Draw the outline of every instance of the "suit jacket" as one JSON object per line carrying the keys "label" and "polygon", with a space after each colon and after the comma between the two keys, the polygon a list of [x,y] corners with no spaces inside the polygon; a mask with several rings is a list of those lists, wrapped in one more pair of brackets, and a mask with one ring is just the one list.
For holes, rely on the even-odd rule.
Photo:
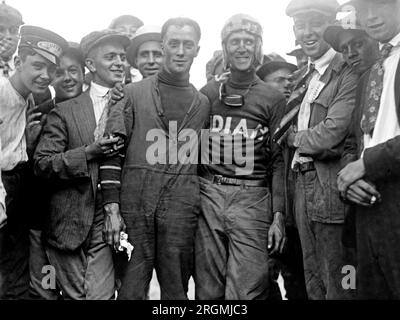
{"label": "suit jacket", "polygon": [[98,178],[98,165],[96,161],[87,162],[84,148],[94,142],[94,132],[96,125],[92,101],[87,91],[79,96],[59,104],[48,114],[46,123],[34,155],[34,168],[35,174],[47,180],[50,185],[51,194],[49,208],[44,230],[46,239],[49,244],[63,250],[73,250],[77,248],[85,241],[91,228],[95,211],[95,201]]}
{"label": "suit jacket", "polygon": [[[350,128],[351,116],[355,106],[356,89],[358,76],[352,72],[345,62],[340,54],[336,54],[334,58],[323,75],[319,80],[325,84],[319,94],[311,105],[311,112],[309,126],[308,130],[301,131],[296,134],[295,145],[298,148],[300,155],[312,157],[316,168],[318,178],[323,190],[322,194],[316,195],[314,201],[315,205],[311,214],[312,220],[324,223],[343,223],[347,209],[348,209],[340,200],[337,186],[336,177],[341,167],[340,161],[344,148],[345,139],[348,134]],[[288,103],[288,108],[295,106],[296,97],[291,97]],[[299,80],[299,84],[295,86],[294,92],[298,91],[298,87],[303,83]],[[305,71],[299,73],[299,78],[301,78]]]}

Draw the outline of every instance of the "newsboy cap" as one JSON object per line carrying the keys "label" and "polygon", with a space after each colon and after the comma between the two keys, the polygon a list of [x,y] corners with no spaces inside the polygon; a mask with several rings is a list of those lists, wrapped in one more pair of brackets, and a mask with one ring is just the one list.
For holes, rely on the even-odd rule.
{"label": "newsboy cap", "polygon": [[298,69],[296,65],[289,63],[285,61],[271,61],[264,64],[258,69],[256,73],[259,78],[263,80],[266,76],[278,70],[283,69],[287,69],[292,73]]}
{"label": "newsboy cap", "polygon": [[135,62],[138,50],[143,43],[150,41],[156,41],[161,43],[161,27],[155,26],[146,25],[139,28],[131,42],[131,43],[127,50],[127,59],[130,65],[136,68],[136,62]]}
{"label": "newsboy cap", "polygon": [[59,59],[62,54],[68,47],[68,43],[64,38],[57,34],[49,30],[35,26],[27,25],[22,25],[19,32],[20,34],[20,40],[18,45],[18,49],[26,47],[31,49],[45,58],[54,64],[59,64]]}
{"label": "newsboy cap", "polygon": [[116,41],[121,44],[126,49],[130,44],[130,39],[126,36],[114,30],[108,29],[98,31],[94,31],[82,38],[81,43],[80,41],[80,46],[85,58],[86,58],[92,49],[103,43],[111,41]]}
{"label": "newsboy cap", "polygon": [[336,14],[337,10],[339,7],[339,3],[335,0],[292,0],[289,4],[286,9],[286,14],[290,17],[292,17],[302,13],[313,11],[321,13],[330,16]]}
{"label": "newsboy cap", "polygon": [[14,25],[19,26],[23,24],[22,16],[20,12],[16,9],[6,4],[4,0],[0,5],[0,19],[1,21],[5,21]]}

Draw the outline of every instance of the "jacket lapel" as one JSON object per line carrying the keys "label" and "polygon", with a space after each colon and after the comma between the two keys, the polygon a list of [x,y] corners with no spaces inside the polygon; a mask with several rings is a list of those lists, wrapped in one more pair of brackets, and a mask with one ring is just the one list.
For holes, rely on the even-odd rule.
{"label": "jacket lapel", "polygon": [[74,102],[78,105],[72,109],[74,118],[76,122],[79,133],[83,144],[88,145],[94,142],[94,131],[96,127],[95,114],[94,116],[93,104],[88,92],[81,94]]}

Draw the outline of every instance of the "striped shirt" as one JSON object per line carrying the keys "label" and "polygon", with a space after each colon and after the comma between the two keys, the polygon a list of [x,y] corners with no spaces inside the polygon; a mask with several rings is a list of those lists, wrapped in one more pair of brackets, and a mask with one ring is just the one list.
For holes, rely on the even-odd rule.
{"label": "striped shirt", "polygon": [[98,123],[100,118],[106,105],[107,105],[109,98],[108,93],[110,90],[110,88],[105,87],[95,83],[92,80],[90,87],[89,92],[93,105],[96,123],[97,125]]}

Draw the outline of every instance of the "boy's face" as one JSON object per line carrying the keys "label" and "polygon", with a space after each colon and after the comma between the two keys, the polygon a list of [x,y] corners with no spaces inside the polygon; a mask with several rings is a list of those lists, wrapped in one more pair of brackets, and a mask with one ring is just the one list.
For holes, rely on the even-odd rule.
{"label": "boy's face", "polygon": [[40,55],[36,54],[34,55],[29,55],[23,60],[19,57],[17,57],[16,62],[16,69],[19,74],[22,83],[28,91],[37,94],[44,94],[51,82],[54,78],[56,70],[56,65],[52,63]]}
{"label": "boy's face", "polygon": [[73,98],[81,94],[84,81],[84,77],[82,67],[79,61],[73,57],[68,55],[63,55],[60,60],[60,65],[57,69],[54,80],[53,80],[52,84],[54,88],[58,99],[65,100]]}

